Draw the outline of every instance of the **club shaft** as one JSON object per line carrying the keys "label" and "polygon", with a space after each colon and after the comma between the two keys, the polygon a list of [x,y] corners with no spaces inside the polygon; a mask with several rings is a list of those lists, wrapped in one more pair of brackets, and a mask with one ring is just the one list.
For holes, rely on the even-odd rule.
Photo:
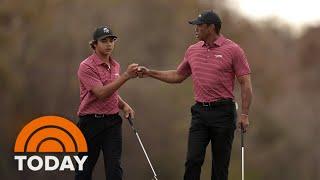
{"label": "club shaft", "polygon": [[244,180],[244,147],[242,147],[242,180]]}
{"label": "club shaft", "polygon": [[149,158],[148,154],[147,154],[143,144],[140,138],[138,133],[136,131],[135,133],[142,149],[146,157],[150,167],[151,168],[154,175],[155,180],[157,180],[157,174],[156,174],[154,169]]}
{"label": "club shaft", "polygon": [[145,157],[146,157],[150,167],[151,168],[154,175],[154,179],[153,177],[154,180],[158,180],[157,177],[157,175],[154,169],[147,153],[141,140],[139,135],[137,131],[134,127],[133,122],[130,116],[128,118],[129,123],[135,134],[144,153]]}
{"label": "club shaft", "polygon": [[244,133],[245,133],[243,128],[241,125],[241,170],[242,180],[244,180]]}

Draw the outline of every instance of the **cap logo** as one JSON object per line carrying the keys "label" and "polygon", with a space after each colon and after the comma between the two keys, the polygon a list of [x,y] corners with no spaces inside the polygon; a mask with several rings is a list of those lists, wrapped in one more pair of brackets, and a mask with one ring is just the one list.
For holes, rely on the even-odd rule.
{"label": "cap logo", "polygon": [[103,28],[104,33],[109,33],[109,29],[105,27],[106,28]]}

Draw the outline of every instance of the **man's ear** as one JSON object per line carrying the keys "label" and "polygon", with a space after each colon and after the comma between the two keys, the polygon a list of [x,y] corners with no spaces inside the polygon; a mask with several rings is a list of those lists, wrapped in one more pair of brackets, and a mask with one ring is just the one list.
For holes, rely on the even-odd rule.
{"label": "man's ear", "polygon": [[95,50],[97,42],[93,40],[89,42],[89,44],[93,50],[94,48]]}
{"label": "man's ear", "polygon": [[210,24],[210,26],[209,27],[212,32],[216,32],[215,29],[215,25],[214,24]]}
{"label": "man's ear", "polygon": [[93,44],[94,48],[96,48],[98,43],[98,41],[94,41]]}

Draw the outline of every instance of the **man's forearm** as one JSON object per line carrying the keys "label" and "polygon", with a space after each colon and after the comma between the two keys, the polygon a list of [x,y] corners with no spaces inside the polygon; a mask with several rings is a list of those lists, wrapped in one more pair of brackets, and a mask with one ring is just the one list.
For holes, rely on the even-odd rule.
{"label": "man's forearm", "polygon": [[153,70],[149,70],[149,73],[148,71],[149,76],[162,81],[168,83],[179,83],[183,81],[186,78],[178,74],[176,70],[161,71]]}
{"label": "man's forearm", "polygon": [[126,105],[128,105],[120,96],[120,94],[118,97],[119,101],[118,105],[119,109],[123,109]]}
{"label": "man's forearm", "polygon": [[118,77],[115,81],[114,81],[107,85],[100,87],[95,88],[92,90],[97,97],[101,99],[110,97],[113,93],[119,89],[126,81],[130,79],[128,75],[125,73]]}
{"label": "man's forearm", "polygon": [[252,101],[252,88],[250,80],[249,82],[244,82],[246,83],[241,84],[241,90],[242,106],[242,112],[240,113],[248,115],[249,113],[250,106]]}

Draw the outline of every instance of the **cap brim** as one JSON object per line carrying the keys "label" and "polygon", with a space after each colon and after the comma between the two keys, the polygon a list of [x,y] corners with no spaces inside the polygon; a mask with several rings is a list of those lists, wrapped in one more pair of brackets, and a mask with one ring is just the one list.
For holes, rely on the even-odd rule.
{"label": "cap brim", "polygon": [[188,24],[195,25],[205,24],[197,19],[194,20],[190,21],[187,21],[190,23]]}
{"label": "cap brim", "polygon": [[108,37],[112,37],[116,39],[119,38],[117,36],[113,35],[104,35],[106,36],[102,36],[97,39],[97,40],[101,40]]}

